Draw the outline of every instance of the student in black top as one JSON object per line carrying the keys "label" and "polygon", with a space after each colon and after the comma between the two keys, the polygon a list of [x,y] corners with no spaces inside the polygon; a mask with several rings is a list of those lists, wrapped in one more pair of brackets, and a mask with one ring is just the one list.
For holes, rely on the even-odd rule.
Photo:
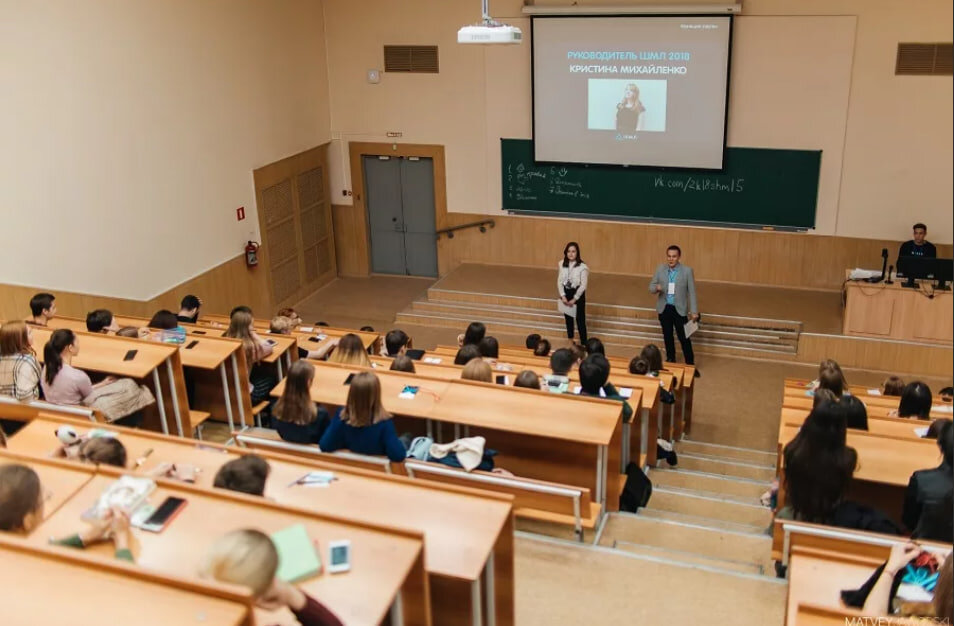
{"label": "student in black top", "polygon": [[525,340],[525,344],[526,348],[532,350],[536,348],[541,339],[540,335],[536,333],[532,333],[527,336]]}
{"label": "student in black top", "polygon": [[477,344],[482,357],[493,359],[497,359],[499,356],[499,344],[497,338],[490,336],[486,336]]}
{"label": "student in black top", "polygon": [[386,334],[385,339],[385,345],[387,356],[394,357],[405,354],[410,343],[410,337],[403,331],[399,329],[394,329]]}
{"label": "student in black top", "polygon": [[595,354],[600,354],[605,356],[605,349],[603,344],[601,340],[597,338],[593,337],[588,339],[585,343],[585,349],[588,355]]}
{"label": "student in black top", "polygon": [[866,407],[861,400],[854,396],[850,395],[843,395],[839,401],[845,410],[847,428],[859,430],[868,430],[868,423]]}
{"label": "student in black top", "polygon": [[168,310],[163,309],[155,313],[148,324],[149,328],[160,330],[171,330],[178,327],[178,320],[175,314]]}
{"label": "student in black top", "polygon": [[640,352],[639,358],[645,360],[647,363],[650,375],[658,375],[659,371],[663,369],[663,358],[660,349],[654,344],[647,344]]}
{"label": "student in black top", "polygon": [[328,413],[313,402],[310,396],[310,390],[315,374],[314,366],[303,360],[297,360],[290,367],[286,379],[284,392],[272,411],[273,416],[277,418],[275,422],[276,429],[283,440],[304,444],[317,444],[327,428],[330,419]]}
{"label": "student in black top", "polygon": [[199,315],[199,310],[202,303],[198,297],[190,294],[185,296],[182,300],[180,306],[180,310],[176,317],[179,322],[194,324],[196,323]]}
{"label": "student in black top", "polygon": [[930,389],[925,383],[918,381],[914,381],[906,385],[902,393],[901,398],[897,412],[898,417],[906,418],[908,417],[925,420],[929,419],[932,405],[932,395]]}
{"label": "student in black top", "polygon": [[459,349],[455,357],[454,364],[457,365],[465,365],[472,359],[481,357],[479,349],[476,344],[468,344]]}
{"label": "student in black top", "polygon": [[913,239],[902,244],[899,250],[899,262],[902,257],[908,256],[912,256],[928,258],[936,258],[937,255],[935,246],[926,240],[926,236],[927,226],[922,223],[918,223],[913,226]]}
{"label": "student in black top", "polygon": [[549,340],[545,339],[541,339],[538,343],[534,350],[533,354],[536,356],[549,356],[551,348],[551,344]]}
{"label": "student in black top", "polygon": [[103,309],[97,309],[87,314],[86,321],[87,332],[107,334],[115,334],[119,329],[118,325],[115,323],[113,315],[109,310]]}
{"label": "student in black top", "polygon": [[604,394],[607,399],[619,400],[623,405],[623,421],[628,423],[633,415],[633,409],[625,399],[618,392],[612,383],[608,382],[611,367],[605,356],[595,353],[587,357],[579,366],[580,390],[579,395],[599,397]]}
{"label": "student in black top", "polygon": [[54,317],[56,312],[56,307],[54,303],[55,296],[45,292],[34,295],[31,299],[29,304],[31,311],[32,317],[25,323],[40,326],[48,326],[48,321]]}
{"label": "student in black top", "polygon": [[416,373],[416,371],[413,360],[405,354],[400,354],[394,358],[389,369],[392,371],[399,371],[409,373]]}
{"label": "student in black top", "polygon": [[940,506],[954,489],[954,469],[954,424],[949,420],[941,426],[937,443],[943,458],[938,468],[915,471],[911,477],[905,495],[902,519],[904,523],[916,536],[927,539],[933,539],[950,543],[952,540],[951,536],[943,537],[925,537],[921,521],[926,508]]}
{"label": "student in black top", "polygon": [[468,326],[464,334],[458,337],[459,343],[461,347],[472,344],[475,345],[479,343],[481,339],[483,339],[486,333],[486,328],[484,324],[480,322],[471,322]]}

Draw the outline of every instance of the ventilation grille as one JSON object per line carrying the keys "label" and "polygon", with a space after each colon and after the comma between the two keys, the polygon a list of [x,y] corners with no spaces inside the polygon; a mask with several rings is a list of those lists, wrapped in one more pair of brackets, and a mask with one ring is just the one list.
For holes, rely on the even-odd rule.
{"label": "ventilation grille", "polygon": [[438,46],[393,46],[385,45],[384,49],[385,71],[390,72],[419,73],[439,73]]}
{"label": "ventilation grille", "polygon": [[954,66],[954,43],[899,43],[897,48],[896,75],[952,75],[952,66]]}

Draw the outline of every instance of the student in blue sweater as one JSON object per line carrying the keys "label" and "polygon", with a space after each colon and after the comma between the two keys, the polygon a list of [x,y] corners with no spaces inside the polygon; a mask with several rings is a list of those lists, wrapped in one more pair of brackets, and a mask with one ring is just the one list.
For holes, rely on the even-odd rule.
{"label": "student in blue sweater", "polygon": [[317,444],[327,428],[329,421],[328,412],[323,408],[318,406],[310,397],[310,390],[315,374],[314,366],[304,360],[296,360],[289,369],[283,394],[273,409],[274,425],[283,440],[303,444]]}
{"label": "student in blue sweater", "polygon": [[376,375],[370,372],[362,372],[355,375],[350,385],[346,406],[338,410],[320,440],[319,445],[322,451],[329,452],[345,448],[356,453],[370,455],[386,455],[392,462],[403,462],[407,455],[406,448],[399,438],[390,414],[383,408],[380,383]]}

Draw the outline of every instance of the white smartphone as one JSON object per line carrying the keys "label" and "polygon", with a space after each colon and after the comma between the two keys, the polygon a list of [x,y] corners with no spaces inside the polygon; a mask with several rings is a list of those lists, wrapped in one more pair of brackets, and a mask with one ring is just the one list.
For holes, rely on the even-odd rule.
{"label": "white smartphone", "polygon": [[329,560],[328,573],[338,573],[350,570],[350,556],[351,544],[350,540],[329,541]]}

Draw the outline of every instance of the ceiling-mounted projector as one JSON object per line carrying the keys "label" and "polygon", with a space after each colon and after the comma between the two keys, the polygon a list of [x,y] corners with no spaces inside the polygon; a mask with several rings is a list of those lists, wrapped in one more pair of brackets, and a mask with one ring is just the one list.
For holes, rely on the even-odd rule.
{"label": "ceiling-mounted projector", "polygon": [[482,11],[483,19],[479,24],[464,26],[458,30],[458,43],[463,44],[519,44],[522,40],[522,32],[519,28],[497,22],[489,14],[489,0],[482,0]]}

